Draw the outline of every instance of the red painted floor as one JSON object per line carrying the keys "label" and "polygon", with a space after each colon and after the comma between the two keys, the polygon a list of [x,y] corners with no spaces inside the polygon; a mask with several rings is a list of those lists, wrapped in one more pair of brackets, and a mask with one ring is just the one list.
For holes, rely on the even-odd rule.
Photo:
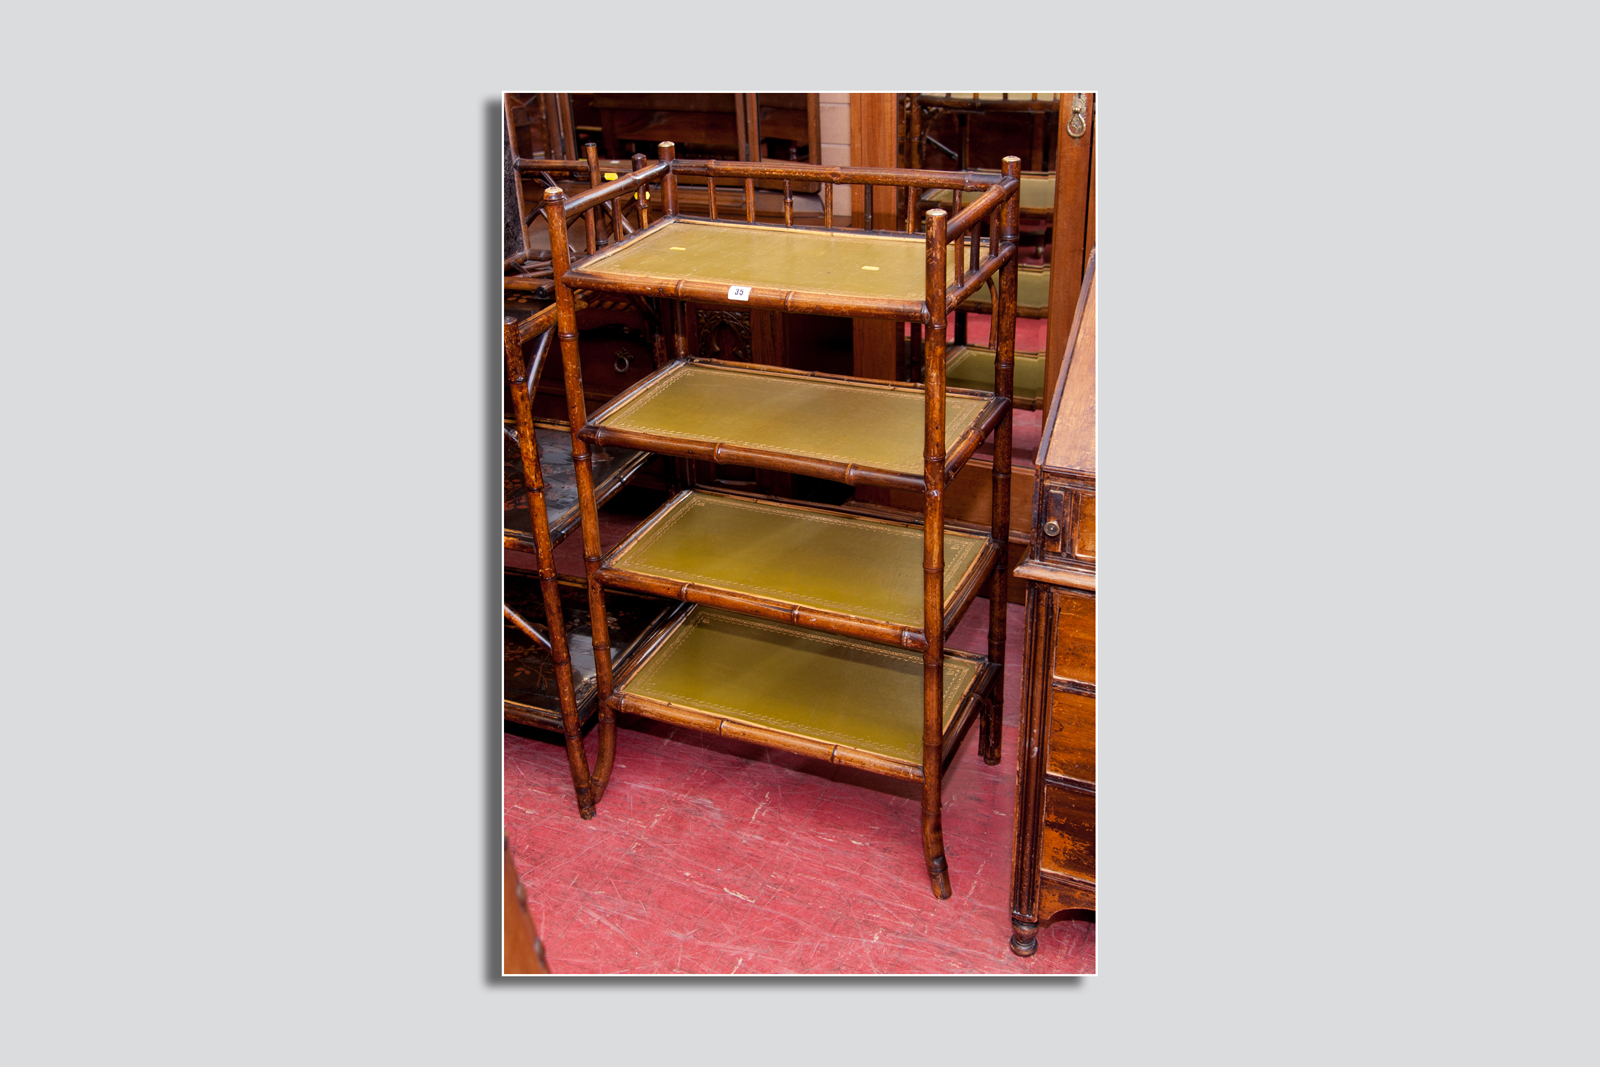
{"label": "red painted floor", "polygon": [[[1040,931],[1038,955],[1025,961],[1009,952],[1009,898],[1022,624],[1021,607],[1010,606],[1002,763],[988,768],[977,754],[973,728],[946,777],[943,824],[954,895],[938,902],[930,891],[920,848],[918,792],[915,785],[630,716],[621,721],[614,779],[594,821],[579,819],[563,752],[556,744],[507,734],[505,741],[505,828],[553,971],[572,974],[1081,974],[1095,972],[1095,924],[1062,919]],[[979,599],[951,642],[954,647],[982,650],[987,604]]]}

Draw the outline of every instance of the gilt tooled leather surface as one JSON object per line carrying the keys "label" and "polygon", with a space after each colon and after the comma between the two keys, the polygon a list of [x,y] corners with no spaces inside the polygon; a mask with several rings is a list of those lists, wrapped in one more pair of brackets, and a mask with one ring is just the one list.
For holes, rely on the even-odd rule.
{"label": "gilt tooled leather surface", "polygon": [[[679,363],[670,366],[597,421],[598,426],[676,437],[699,442],[718,442],[919,476],[923,473],[924,397],[920,390],[890,390],[872,386],[723,367]],[[986,400],[947,394],[945,440],[947,453],[962,433],[979,418]]]}
{"label": "gilt tooled leather surface", "polygon": [[799,292],[921,301],[925,296],[925,242],[920,234],[902,238],[807,228],[756,227],[746,224],[680,219],[608,252],[589,259],[581,268],[584,272],[652,279],[683,279]]}
{"label": "gilt tooled leather surface", "polygon": [[[697,606],[679,623],[666,641],[621,688],[627,693],[914,763],[922,760],[923,660],[919,654]],[[944,663],[943,726],[947,727],[981,671],[981,661],[947,656]]]}
{"label": "gilt tooled leather surface", "polygon": [[[651,527],[607,562],[609,567],[778,599],[785,602],[920,628],[923,623],[923,530],[917,528],[710,494],[694,493],[677,499],[651,522]],[[987,542],[983,537],[945,531],[945,604],[978,560]]]}
{"label": "gilt tooled leather surface", "polygon": [[[954,387],[993,391],[995,380],[994,363],[995,349],[975,346],[957,345],[947,350],[947,385]],[[1020,400],[1039,400],[1043,398],[1046,360],[1043,354],[1014,353],[1013,396]]]}

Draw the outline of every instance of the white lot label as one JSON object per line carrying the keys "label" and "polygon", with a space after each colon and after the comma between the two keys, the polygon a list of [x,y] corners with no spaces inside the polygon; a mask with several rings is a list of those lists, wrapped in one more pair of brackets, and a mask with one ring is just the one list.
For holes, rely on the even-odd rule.
{"label": "white lot label", "polygon": [[728,294],[728,298],[732,300],[744,301],[748,301],[750,291],[748,287],[735,285],[730,287]]}

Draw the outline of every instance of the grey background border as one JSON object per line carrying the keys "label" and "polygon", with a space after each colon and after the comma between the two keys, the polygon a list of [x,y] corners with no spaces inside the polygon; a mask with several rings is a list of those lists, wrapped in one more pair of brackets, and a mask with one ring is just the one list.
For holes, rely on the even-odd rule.
{"label": "grey background border", "polygon": [[[1502,17],[1388,5],[1286,14],[1248,7],[1027,15],[1014,43],[963,31],[959,9],[934,6],[914,33],[907,13],[782,11],[762,50],[733,47],[764,15],[720,8],[701,35],[649,26],[651,54],[580,72],[566,57],[584,47],[574,15],[510,4],[467,14],[352,6],[205,9],[161,6],[18,15],[8,76],[10,376],[0,403],[11,496],[9,735],[1,779],[13,864],[5,925],[18,1045],[30,1062],[152,1050],[172,1062],[410,1061],[573,1054],[746,1062],[1046,1053],[1168,1063],[1203,1050],[1246,1062],[1571,1055],[1592,919],[1582,907],[1592,699],[1577,677],[1591,655],[1582,555],[1593,343],[1574,318],[1591,306],[1593,209],[1579,31],[1550,6]],[[1083,981],[488,982],[485,797],[498,779],[486,681],[493,664],[490,373],[498,154],[484,112],[501,88],[907,89],[921,49],[948,56],[949,88],[1095,88],[1098,99],[1102,495],[1100,976]],[[961,48],[991,76],[959,76]],[[379,451],[377,420],[405,428]],[[635,15],[590,38],[616,42]]]}

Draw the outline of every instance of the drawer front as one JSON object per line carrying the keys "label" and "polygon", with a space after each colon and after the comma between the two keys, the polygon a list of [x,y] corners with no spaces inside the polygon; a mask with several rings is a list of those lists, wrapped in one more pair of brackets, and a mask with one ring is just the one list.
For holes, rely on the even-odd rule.
{"label": "drawer front", "polygon": [[1089,695],[1056,691],[1051,693],[1051,704],[1047,738],[1047,770],[1050,774],[1091,784],[1095,783],[1095,698]]}
{"label": "drawer front", "polygon": [[[605,326],[580,333],[579,348],[584,397],[590,414],[600,405],[654,373],[653,352],[648,340],[641,331],[619,326]],[[540,379],[534,406],[534,417],[564,420],[568,418],[561,352],[553,340]],[[531,358],[534,342],[524,345],[524,359]]]}
{"label": "drawer front", "polygon": [[1095,558],[1095,495],[1079,493],[1077,498],[1078,510],[1074,555],[1079,559],[1092,562]]}
{"label": "drawer front", "polygon": [[1040,838],[1040,864],[1043,870],[1092,883],[1095,877],[1094,842],[1095,794],[1047,783],[1044,793],[1043,827]]}
{"label": "drawer front", "polygon": [[1054,638],[1053,674],[1059,679],[1093,685],[1095,681],[1095,600],[1093,596],[1058,589],[1053,591],[1057,621]]}

